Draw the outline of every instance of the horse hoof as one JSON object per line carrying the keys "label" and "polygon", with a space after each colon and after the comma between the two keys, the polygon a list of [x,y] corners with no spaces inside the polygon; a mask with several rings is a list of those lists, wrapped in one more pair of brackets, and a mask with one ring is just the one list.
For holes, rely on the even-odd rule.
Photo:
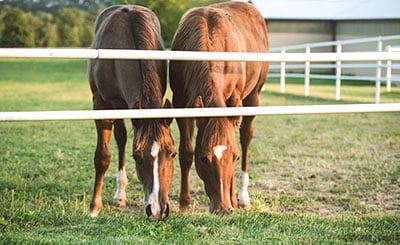
{"label": "horse hoof", "polygon": [[118,207],[126,207],[126,200],[124,199],[114,199],[113,202],[114,205]]}
{"label": "horse hoof", "polygon": [[239,208],[251,208],[250,200],[248,200],[242,199],[244,200],[239,200]]}
{"label": "horse hoof", "polygon": [[98,217],[98,213],[100,212],[92,211],[94,210],[90,211],[89,215],[91,218],[95,218]]}
{"label": "horse hoof", "polygon": [[185,214],[188,213],[189,207],[189,205],[184,205],[186,206],[181,206],[179,207],[179,211],[181,214]]}

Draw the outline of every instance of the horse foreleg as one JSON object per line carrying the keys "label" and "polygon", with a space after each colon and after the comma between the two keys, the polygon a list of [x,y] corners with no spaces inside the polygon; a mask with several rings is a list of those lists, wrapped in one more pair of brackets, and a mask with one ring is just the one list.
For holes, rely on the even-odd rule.
{"label": "horse foreleg", "polygon": [[253,115],[248,117],[243,117],[240,129],[240,140],[242,151],[242,155],[241,170],[239,182],[240,188],[238,196],[239,204],[240,207],[251,207],[250,200],[248,189],[249,182],[248,167],[248,152],[250,143],[253,136],[253,125],[252,123],[255,117]]}
{"label": "horse foreleg", "polygon": [[112,133],[112,129],[113,121],[109,120],[96,120],[97,138],[97,144],[94,159],[95,175],[95,179],[93,195],[90,206],[90,217],[96,217],[100,211],[102,204],[102,187],[105,174],[110,164],[111,154],[109,147],[110,143],[110,138]]}
{"label": "horse foreleg", "polygon": [[182,118],[184,119],[177,119],[178,124],[180,132],[179,160],[180,164],[181,174],[181,182],[180,199],[179,197],[180,205],[180,212],[186,212],[191,201],[190,190],[190,170],[193,160],[194,152],[192,144],[192,140],[194,128],[194,119]]}
{"label": "horse foreleg", "polygon": [[118,172],[116,180],[117,188],[116,192],[114,196],[114,202],[117,206],[124,207],[126,206],[126,187],[128,183],[126,172],[125,163],[125,148],[127,140],[127,134],[124,122],[121,118],[121,120],[116,120],[114,124],[114,135],[118,146],[119,158]]}

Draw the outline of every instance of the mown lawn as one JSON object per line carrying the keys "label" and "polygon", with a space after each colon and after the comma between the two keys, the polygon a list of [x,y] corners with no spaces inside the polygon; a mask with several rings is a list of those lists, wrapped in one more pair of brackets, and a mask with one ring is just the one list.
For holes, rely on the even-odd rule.
{"label": "mown lawn", "polygon": [[[208,214],[208,199],[193,166],[191,190],[193,201],[188,214],[183,215],[178,212],[178,200],[180,176],[179,165],[176,160],[173,187],[170,195],[172,207],[170,218],[163,222],[151,222],[146,219],[141,205],[143,196],[130,155],[131,144],[127,150],[129,186],[128,191],[128,209],[116,208],[110,204],[114,193],[117,164],[114,157],[104,185],[104,206],[98,218],[92,219],[87,216],[94,178],[93,155],[96,138],[93,121],[39,122],[0,122],[0,244],[79,244],[83,243],[110,244],[174,244],[240,244],[244,243],[255,244],[345,244],[362,243],[400,244],[400,132],[399,127],[400,113],[369,113],[358,114],[256,117],[255,134],[251,147],[250,160],[250,193],[252,200],[252,209],[239,210],[232,215],[220,217]],[[91,96],[86,77],[86,60],[16,60],[0,60],[0,111],[59,110],[80,110],[91,109]],[[374,103],[374,84],[365,83],[343,82],[342,95],[343,101],[335,102],[333,82],[312,80],[310,98],[303,97],[303,86],[300,80],[288,80],[285,94],[280,94],[278,80],[267,81],[262,97],[262,105],[287,105],[349,103]],[[394,87],[392,93],[382,92],[381,102],[400,102],[400,87]],[[172,131],[175,143],[179,143],[177,127],[173,122]],[[117,149],[113,142],[113,153]]]}

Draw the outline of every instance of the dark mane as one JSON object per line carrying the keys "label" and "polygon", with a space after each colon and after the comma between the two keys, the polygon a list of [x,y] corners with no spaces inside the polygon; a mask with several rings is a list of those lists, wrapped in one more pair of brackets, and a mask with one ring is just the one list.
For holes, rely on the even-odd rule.
{"label": "dark mane", "polygon": [[[180,35],[175,37],[173,42],[172,51],[176,46],[179,50],[192,51],[222,51],[218,49],[223,46],[219,43],[218,30],[226,28],[217,28],[221,25],[225,24],[224,18],[220,10],[211,8],[195,8],[186,14],[182,19],[178,31]],[[211,73],[213,68],[218,62],[206,61],[192,61],[190,62],[185,62],[181,71],[183,77],[184,77],[190,81],[198,81],[191,84],[185,84],[185,91],[192,90],[196,91],[203,96],[203,103],[208,106],[213,99],[221,97],[220,90],[215,88],[212,79]],[[193,106],[194,101],[197,96],[193,95],[187,102],[187,106]],[[212,106],[224,106],[224,104],[222,101]],[[190,21],[185,21],[186,19],[190,19]]]}
{"label": "dark mane", "polygon": [[[136,9],[132,9],[128,7],[121,8],[121,11],[127,13],[129,16],[134,43],[135,47],[134,49],[141,50],[163,50],[164,48],[162,38],[160,35],[161,31],[159,22],[151,11],[143,7],[139,12],[136,5]],[[162,98],[166,89],[165,80],[166,82],[166,66],[161,67],[161,69],[164,71],[160,73],[154,72],[160,69],[160,65],[161,62],[154,60],[139,60],[141,75],[143,80],[140,100],[142,108],[160,108],[162,105]]]}
{"label": "dark mane", "polygon": [[151,119],[153,120],[143,119],[145,120],[140,120],[141,126],[135,130],[135,136],[134,138],[135,140],[133,145],[135,145],[137,149],[143,150],[146,145],[151,145],[154,143],[148,141],[151,139],[155,140],[159,145],[161,149],[162,148],[167,144],[165,137],[164,138],[165,131],[163,131],[163,128],[165,128],[159,120]]}

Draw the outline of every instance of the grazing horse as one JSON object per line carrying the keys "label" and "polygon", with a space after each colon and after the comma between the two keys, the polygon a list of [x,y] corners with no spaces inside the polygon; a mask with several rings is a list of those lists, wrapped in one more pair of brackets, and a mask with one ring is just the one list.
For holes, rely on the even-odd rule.
{"label": "grazing horse", "polygon": [[[250,206],[250,200],[247,188],[249,183],[248,168],[248,149],[253,133],[253,124],[254,116],[247,116],[242,119],[240,130],[240,140],[242,151],[242,159],[240,183],[240,191],[237,200],[234,187],[234,175],[236,164],[239,158],[239,151],[235,136],[236,129],[239,123],[240,117],[223,117],[197,118],[196,122],[198,130],[194,151],[191,141],[194,132],[194,119],[190,118],[177,119],[180,133],[179,157],[182,177],[181,181],[180,204],[181,211],[185,212],[190,202],[189,183],[189,172],[194,156],[197,173],[204,183],[206,192],[211,201],[210,212],[220,214],[231,213],[238,205],[243,207]],[[269,63],[265,62],[198,61],[170,61],[170,81],[173,92],[173,103],[175,108],[197,107],[224,107],[259,106],[259,93],[266,79]],[[264,19],[253,5],[244,2],[232,1],[193,9],[188,12],[183,16],[172,43],[172,50],[189,51],[232,52],[269,52],[267,28]]]}
{"label": "grazing horse", "polygon": [[[166,62],[151,60],[105,60],[93,59],[88,61],[88,76],[93,97],[93,106],[94,110],[113,109],[161,108],[163,99],[166,89]],[[170,132],[170,126],[172,119],[132,120],[134,130],[133,149],[133,158],[135,159],[137,175],[143,186],[145,211],[150,219],[162,219],[167,217],[169,213],[169,200],[168,195],[170,188],[173,170],[173,161],[176,151]],[[146,8],[132,5],[122,6],[107,7],[97,18],[95,24],[95,36],[91,47],[95,49],[124,49],[147,50],[164,50],[163,42],[161,37],[159,21],[153,12]],[[110,164],[110,141],[113,127],[119,153],[119,172],[117,176],[117,189],[114,200],[118,206],[126,206],[126,191],[127,179],[125,165],[125,149],[127,134],[123,119],[115,120],[96,120],[97,138],[97,145],[94,156],[95,174],[94,190],[90,208],[90,215],[96,218],[102,206],[102,186],[105,174]],[[169,108],[173,105],[167,100],[164,107]]]}

